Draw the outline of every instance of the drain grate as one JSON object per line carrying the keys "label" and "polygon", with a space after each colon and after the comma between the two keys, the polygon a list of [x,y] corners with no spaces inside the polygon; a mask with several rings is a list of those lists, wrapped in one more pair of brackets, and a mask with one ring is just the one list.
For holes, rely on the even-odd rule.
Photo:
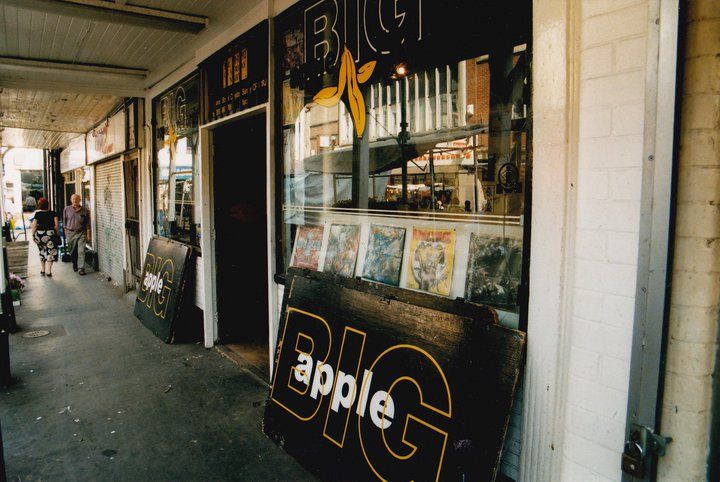
{"label": "drain grate", "polygon": [[23,334],[24,339],[25,338],[37,338],[45,336],[50,334],[50,331],[46,330],[33,330],[35,331],[30,331]]}

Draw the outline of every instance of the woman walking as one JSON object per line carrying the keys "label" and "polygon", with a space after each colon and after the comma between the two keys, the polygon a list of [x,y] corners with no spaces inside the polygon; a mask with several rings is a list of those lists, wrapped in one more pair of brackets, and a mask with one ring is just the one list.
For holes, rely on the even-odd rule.
{"label": "woman walking", "polygon": [[41,276],[52,277],[52,268],[53,262],[58,262],[58,249],[59,239],[58,214],[54,211],[48,209],[49,204],[47,199],[41,198],[37,203],[39,210],[35,212],[34,218],[31,227],[34,242],[38,245],[41,264]]}

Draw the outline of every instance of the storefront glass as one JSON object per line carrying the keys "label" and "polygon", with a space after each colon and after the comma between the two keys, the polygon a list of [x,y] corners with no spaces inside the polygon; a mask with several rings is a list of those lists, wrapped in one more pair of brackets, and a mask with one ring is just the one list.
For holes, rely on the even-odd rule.
{"label": "storefront glass", "polygon": [[155,224],[156,234],[195,246],[200,244],[199,206],[196,202],[199,187],[195,181],[197,177],[198,117],[198,100],[199,90],[198,75],[194,74],[153,100],[155,204]]}
{"label": "storefront glass", "polygon": [[[497,307],[517,323],[526,279],[523,268],[531,158],[530,49],[530,2],[515,1],[498,9],[467,1],[440,8],[423,1],[401,12],[359,11],[359,20],[341,10],[335,2],[304,2],[277,20],[279,122],[282,166],[282,251],[277,258],[283,267],[295,266],[340,273],[450,297],[461,297]],[[442,21],[454,21],[451,32]]]}
{"label": "storefront glass", "polygon": [[20,170],[21,180],[21,194],[23,201],[23,211],[35,211],[37,208],[37,200],[44,196],[44,172],[41,170]]}

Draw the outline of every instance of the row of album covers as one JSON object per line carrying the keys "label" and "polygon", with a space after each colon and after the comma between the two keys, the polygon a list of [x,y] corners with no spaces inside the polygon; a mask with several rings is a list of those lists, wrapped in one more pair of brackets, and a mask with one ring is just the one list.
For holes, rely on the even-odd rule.
{"label": "row of album covers", "polygon": [[[451,230],[414,227],[408,230],[404,227],[370,224],[365,239],[361,240],[361,225],[339,224],[329,224],[329,233],[326,225],[301,225],[297,227],[290,265],[294,267],[326,272],[346,277],[359,276],[367,280],[446,296],[450,295],[453,280],[456,249],[456,231]],[[470,238],[464,293],[466,300],[486,304],[515,311],[522,266],[522,246],[520,241],[514,239],[471,233]],[[361,241],[366,241],[363,259],[358,261]],[[402,278],[403,260],[405,264],[406,277]]]}

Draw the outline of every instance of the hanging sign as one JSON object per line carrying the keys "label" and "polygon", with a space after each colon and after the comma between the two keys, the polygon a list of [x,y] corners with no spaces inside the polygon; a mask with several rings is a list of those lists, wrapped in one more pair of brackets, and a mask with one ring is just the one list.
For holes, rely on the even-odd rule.
{"label": "hanging sign", "polygon": [[268,38],[269,32],[268,21],[264,21],[259,24],[224,47],[200,65],[205,84],[206,108],[203,116],[206,123],[246,109],[268,102]]}
{"label": "hanging sign", "polygon": [[309,470],[325,480],[494,480],[510,415],[511,405],[518,379],[525,342],[524,334],[497,325],[495,313],[489,308],[378,285],[359,280],[333,277],[322,273],[304,273],[290,269],[278,334],[273,381],[264,417],[264,432]]}
{"label": "hanging sign", "polygon": [[121,110],[94,128],[86,135],[87,145],[87,160],[88,164],[93,163],[124,151],[126,148],[126,119],[124,110]]}
{"label": "hanging sign", "polygon": [[180,314],[184,292],[186,291],[186,272],[192,252],[191,248],[187,245],[162,238],[154,237],[149,243],[137,296],[134,313],[148,329],[165,342],[169,343],[174,340],[177,329],[176,323]]}

